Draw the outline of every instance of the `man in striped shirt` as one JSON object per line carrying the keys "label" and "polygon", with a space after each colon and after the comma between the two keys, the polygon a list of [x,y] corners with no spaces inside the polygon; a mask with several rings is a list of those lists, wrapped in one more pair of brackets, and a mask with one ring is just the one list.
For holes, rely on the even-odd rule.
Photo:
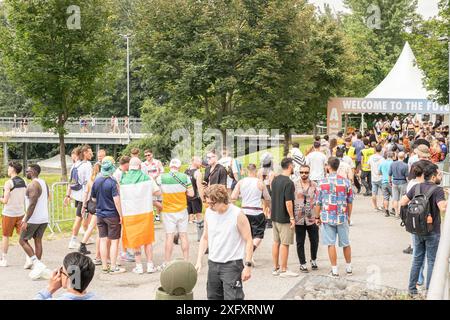
{"label": "man in striped shirt", "polygon": [[167,263],[171,261],[174,242],[174,235],[178,232],[184,259],[188,261],[189,253],[189,246],[187,233],[188,229],[188,225],[187,196],[194,197],[194,192],[190,178],[186,174],[178,172],[181,166],[181,161],[177,159],[172,159],[170,163],[170,171],[158,177],[157,181],[161,188],[162,194],[162,214],[164,227],[166,232],[165,255],[164,263],[159,269],[164,269]]}

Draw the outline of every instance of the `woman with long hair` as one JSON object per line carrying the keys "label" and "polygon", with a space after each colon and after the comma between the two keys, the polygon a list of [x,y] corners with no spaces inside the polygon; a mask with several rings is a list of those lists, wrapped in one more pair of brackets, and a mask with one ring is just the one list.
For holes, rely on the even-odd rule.
{"label": "woman with long hair", "polygon": [[[79,252],[85,255],[92,253],[86,249],[86,245],[93,231],[97,226],[97,218],[95,214],[95,205],[92,201],[91,196],[91,191],[95,180],[101,169],[100,163],[96,163],[93,167],[92,173],[87,185],[86,191],[84,195],[83,202],[83,214],[87,215],[91,214],[92,216],[91,220],[87,229],[80,244]],[[96,244],[96,257],[94,263],[97,265],[101,264],[100,253],[100,241],[97,235]]]}
{"label": "woman with long hair", "polygon": [[337,140],[338,139],[334,138],[330,140],[330,144],[329,148],[330,152],[330,155],[335,156],[336,156],[337,144]]}

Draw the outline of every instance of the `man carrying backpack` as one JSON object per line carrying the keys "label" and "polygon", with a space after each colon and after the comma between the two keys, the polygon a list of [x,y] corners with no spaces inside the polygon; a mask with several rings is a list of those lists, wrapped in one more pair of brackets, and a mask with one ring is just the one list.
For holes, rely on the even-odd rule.
{"label": "man carrying backpack", "polygon": [[93,153],[91,148],[88,144],[79,149],[75,149],[72,153],[72,159],[74,162],[73,166],[70,172],[70,180],[65,199],[64,200],[64,205],[67,206],[72,198],[75,200],[76,216],[72,232],[72,236],[68,248],[71,249],[78,249],[80,245],[77,241],[78,234],[83,221],[83,229],[87,230],[90,221],[86,218],[83,218],[82,212],[83,208],[83,194],[85,193],[87,184],[91,176],[92,170],[92,166],[91,161],[93,157]]}
{"label": "man carrying backpack", "polygon": [[402,198],[401,205],[407,207],[403,214],[402,219],[407,231],[413,234],[413,260],[410,275],[408,290],[411,295],[418,294],[417,285],[420,269],[424,263],[426,255],[428,263],[426,290],[428,289],[430,282],[437,250],[439,245],[441,220],[440,217],[440,211],[445,211],[447,204],[443,188],[439,186],[441,180],[441,176],[436,165],[430,162],[425,165],[423,172],[425,182],[416,185]]}

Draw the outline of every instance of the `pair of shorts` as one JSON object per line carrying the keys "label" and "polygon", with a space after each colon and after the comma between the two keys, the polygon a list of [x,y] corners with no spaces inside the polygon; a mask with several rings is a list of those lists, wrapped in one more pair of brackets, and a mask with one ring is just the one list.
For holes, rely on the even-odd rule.
{"label": "pair of shorts", "polygon": [[273,232],[274,242],[279,243],[285,245],[293,245],[294,243],[294,229],[291,229],[291,224],[289,223],[282,223],[274,222],[273,220]]}
{"label": "pair of shorts", "polygon": [[187,209],[189,214],[193,214],[202,213],[202,202],[200,198],[196,198],[198,199],[189,200],[187,201],[188,207]]}
{"label": "pair of shorts", "polygon": [[3,216],[2,219],[2,233],[4,237],[12,237],[14,229],[15,229],[17,234],[20,234],[21,227],[22,221],[24,216],[16,217]]}
{"label": "pair of shorts", "polygon": [[101,217],[97,215],[97,225],[100,239],[101,238],[107,238],[111,240],[117,240],[121,238],[121,229],[120,218],[119,216],[109,217]]}
{"label": "pair of shorts", "polygon": [[392,189],[390,184],[388,183],[383,183],[382,186],[383,196],[384,200],[389,201],[391,197],[392,193]]}
{"label": "pair of shorts", "polygon": [[377,182],[372,181],[372,195],[376,196],[378,194],[378,190],[380,190],[380,194],[382,191],[382,183],[381,181],[377,181]]}
{"label": "pair of shorts", "polygon": [[82,211],[83,203],[84,202],[75,200],[76,214],[76,216],[82,218]]}
{"label": "pair of shorts", "polygon": [[246,215],[249,221],[251,229],[252,237],[253,239],[257,238],[259,239],[263,239],[266,227],[266,219],[264,213],[259,213],[261,214],[253,215]]}
{"label": "pair of shorts", "polygon": [[39,224],[33,224],[29,223],[27,224],[27,228],[25,231],[21,232],[20,237],[21,240],[28,240],[26,241],[33,239],[42,239],[48,224],[49,223]]}
{"label": "pair of shorts", "polygon": [[350,245],[349,236],[349,225],[347,221],[343,223],[338,225],[332,225],[325,223],[321,225],[321,240],[323,245],[330,246],[336,246],[336,239],[338,235],[338,243],[339,247],[346,247]]}
{"label": "pair of shorts", "polygon": [[186,210],[176,213],[168,213],[164,212],[162,215],[162,219],[165,229],[166,233],[187,233],[188,229],[188,214],[187,210]]}
{"label": "pair of shorts", "polygon": [[400,201],[401,197],[406,194],[407,183],[402,184],[398,185],[393,184],[392,187],[392,195],[393,201]]}

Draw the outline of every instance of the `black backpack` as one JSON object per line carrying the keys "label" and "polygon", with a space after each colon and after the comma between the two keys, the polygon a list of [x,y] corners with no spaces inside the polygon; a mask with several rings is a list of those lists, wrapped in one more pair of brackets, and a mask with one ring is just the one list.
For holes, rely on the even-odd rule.
{"label": "black backpack", "polygon": [[420,184],[415,185],[415,192],[414,196],[411,200],[408,205],[402,208],[401,213],[401,217],[402,221],[401,226],[405,226],[407,232],[417,235],[422,236],[428,235],[430,231],[427,224],[427,218],[431,213],[430,197],[437,188],[436,184],[430,188],[426,194],[421,193],[420,188]]}
{"label": "black backpack", "polygon": [[17,188],[26,188],[26,184],[24,180],[20,177],[18,176],[14,176],[16,177],[12,178],[13,187],[9,190],[12,191]]}

